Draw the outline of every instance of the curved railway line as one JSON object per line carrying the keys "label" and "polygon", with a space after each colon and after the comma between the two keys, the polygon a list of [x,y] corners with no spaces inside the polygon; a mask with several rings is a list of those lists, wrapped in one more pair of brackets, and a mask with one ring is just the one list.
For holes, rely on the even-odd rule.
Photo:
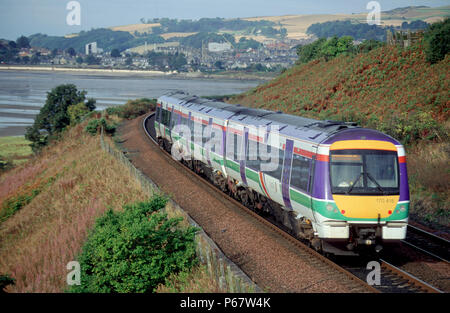
{"label": "curved railway line", "polygon": [[[209,182],[200,175],[192,171],[187,167],[183,166],[190,174],[195,176],[201,186],[235,205],[260,223],[268,227],[301,250],[309,264],[331,274],[330,268],[347,277],[353,282],[354,286],[347,286],[351,290],[355,292],[381,292],[404,293],[440,293],[441,291],[416,277],[381,259],[376,260],[381,266],[381,284],[370,286],[366,281],[366,277],[369,271],[366,268],[366,264],[351,264],[355,262],[348,264],[344,264],[332,260],[317,252],[301,241],[283,230],[277,225],[248,208],[238,201],[224,193]],[[160,147],[155,139],[155,134],[153,125],[154,113],[147,115],[143,120],[142,127],[147,137],[156,145]],[[161,151],[167,159],[175,162],[170,154],[161,148]]]}
{"label": "curved railway line", "polygon": [[448,264],[450,259],[450,241],[412,225],[408,225],[407,239],[401,241],[405,244],[428,255]]}

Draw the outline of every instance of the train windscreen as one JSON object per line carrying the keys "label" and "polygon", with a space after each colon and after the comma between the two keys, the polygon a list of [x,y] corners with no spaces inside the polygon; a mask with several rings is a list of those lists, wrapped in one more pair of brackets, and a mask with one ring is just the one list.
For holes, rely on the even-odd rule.
{"label": "train windscreen", "polygon": [[336,150],[331,152],[330,157],[330,171],[332,191],[333,194],[359,194],[382,195],[392,195],[399,194],[399,174],[397,153],[393,151],[373,150]]}

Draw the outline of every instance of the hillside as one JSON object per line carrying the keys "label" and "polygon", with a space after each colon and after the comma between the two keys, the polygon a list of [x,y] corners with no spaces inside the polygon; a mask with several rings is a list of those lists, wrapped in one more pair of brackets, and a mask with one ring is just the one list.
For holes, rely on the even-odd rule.
{"label": "hillside", "polygon": [[[121,51],[142,46],[146,44],[176,42],[186,46],[199,48],[203,42],[217,41],[222,42],[228,41],[235,45],[244,37],[261,43],[268,41],[288,39],[310,39],[313,34],[319,37],[323,36],[309,28],[315,24],[336,21],[345,21],[358,24],[372,29],[376,34],[368,35],[366,30],[353,38],[358,39],[373,39],[384,40],[385,32],[385,27],[400,27],[402,23],[420,20],[430,23],[441,20],[450,13],[450,6],[431,8],[423,7],[412,7],[400,8],[381,13],[381,26],[375,26],[371,27],[367,25],[367,15],[369,11],[350,14],[317,14],[272,16],[228,19],[220,18],[203,18],[196,20],[160,18],[146,20],[141,18],[141,23],[105,28],[94,29],[64,36],[48,36],[44,34],[34,34],[29,37],[31,46],[44,48],[65,50],[71,47],[80,52],[85,52],[85,45],[91,42],[97,42],[98,46],[108,52],[114,49]],[[197,41],[198,37],[202,39],[194,45],[191,43]]]}
{"label": "hillside", "polygon": [[[99,136],[92,136],[84,130],[88,120],[66,131],[61,140],[44,149],[41,154],[13,169],[0,175],[0,278],[6,274],[16,280],[15,284],[7,287],[6,292],[64,292],[68,286],[66,280],[68,272],[66,266],[70,261],[78,260],[84,244],[97,219],[110,209],[121,213],[123,205],[139,201],[148,200],[148,195],[125,166],[116,159],[102,150],[100,146]],[[175,292],[177,287],[193,292],[217,291],[216,286],[207,275],[207,269],[202,266],[195,266],[191,275],[179,277],[175,275],[169,279],[174,283],[158,286],[158,292]],[[111,138],[106,138],[112,146]]]}
{"label": "hillside", "polygon": [[294,66],[272,81],[238,96],[233,97],[228,101],[248,106],[276,110],[312,118],[351,121],[357,122],[362,126],[379,129],[402,141],[407,147],[411,193],[413,201],[412,213],[419,215],[418,219],[436,220],[443,224],[449,224],[450,182],[448,155],[450,148],[448,137],[450,127],[449,118],[450,96],[450,54],[443,60],[433,65],[427,64],[422,45],[416,45],[406,49],[388,46],[373,50],[368,53],[351,56],[340,56],[327,62],[323,60],[315,60],[308,63]]}

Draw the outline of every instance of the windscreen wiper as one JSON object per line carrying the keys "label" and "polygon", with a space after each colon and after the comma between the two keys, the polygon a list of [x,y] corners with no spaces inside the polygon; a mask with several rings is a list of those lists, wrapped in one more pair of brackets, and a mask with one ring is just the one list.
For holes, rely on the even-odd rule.
{"label": "windscreen wiper", "polygon": [[368,173],[365,173],[367,176],[377,187],[383,194],[384,195],[388,194],[387,193],[375,179],[371,174],[367,172]]}
{"label": "windscreen wiper", "polygon": [[364,173],[365,172],[361,172],[358,176],[356,180],[354,182],[349,188],[346,193],[347,194],[349,194],[352,190],[353,188],[360,179],[361,177]]}

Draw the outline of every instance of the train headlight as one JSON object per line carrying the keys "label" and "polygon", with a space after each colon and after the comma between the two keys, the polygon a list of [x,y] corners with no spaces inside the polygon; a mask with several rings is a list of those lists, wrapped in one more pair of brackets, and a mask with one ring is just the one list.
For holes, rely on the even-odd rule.
{"label": "train headlight", "polygon": [[402,212],[405,212],[406,210],[406,208],[403,204],[400,208],[401,213]]}
{"label": "train headlight", "polygon": [[326,207],[326,208],[328,211],[332,211],[333,210],[333,206],[330,204],[329,203]]}

